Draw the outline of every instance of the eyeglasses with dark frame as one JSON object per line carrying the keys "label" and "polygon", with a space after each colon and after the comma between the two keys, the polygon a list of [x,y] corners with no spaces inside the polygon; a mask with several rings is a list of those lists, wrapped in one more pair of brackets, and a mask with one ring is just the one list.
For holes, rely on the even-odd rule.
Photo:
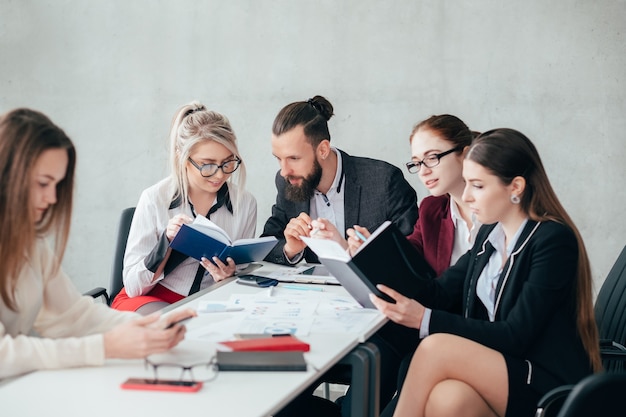
{"label": "eyeglasses with dark frame", "polygon": [[241,164],[241,160],[237,157],[236,158],[224,162],[220,165],[212,163],[200,165],[198,164],[189,157],[188,160],[194,167],[200,171],[202,177],[208,178],[216,174],[220,168],[224,174],[230,174],[236,171]]}
{"label": "eyeglasses with dark frame", "polygon": [[433,168],[440,164],[440,159],[445,156],[461,149],[461,147],[456,147],[450,150],[437,154],[432,154],[427,156],[421,161],[411,161],[406,163],[406,167],[409,172],[410,173],[414,174],[419,172],[422,165],[428,168]]}
{"label": "eyeglasses with dark frame", "polygon": [[[218,370],[216,358],[214,357],[208,362],[189,365],[183,365],[171,363],[155,363],[146,358],[144,364],[146,369],[151,366],[154,376],[154,382],[159,381],[158,369],[169,369],[180,370],[180,376],[177,378],[181,381],[209,382],[215,379],[218,374]],[[188,375],[190,379],[185,379],[185,375]],[[196,376],[193,371],[193,370],[196,370]],[[197,375],[199,378],[195,379]]]}

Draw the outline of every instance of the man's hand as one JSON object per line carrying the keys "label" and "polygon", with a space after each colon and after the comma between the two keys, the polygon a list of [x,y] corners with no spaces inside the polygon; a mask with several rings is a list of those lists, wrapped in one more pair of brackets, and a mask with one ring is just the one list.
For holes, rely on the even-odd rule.
{"label": "man's hand", "polygon": [[284,234],[286,241],[284,248],[285,255],[289,258],[293,258],[297,254],[301,252],[305,249],[306,245],[300,238],[300,236],[309,236],[312,229],[311,224],[311,218],[306,213],[302,212],[295,218],[291,219],[285,228]]}

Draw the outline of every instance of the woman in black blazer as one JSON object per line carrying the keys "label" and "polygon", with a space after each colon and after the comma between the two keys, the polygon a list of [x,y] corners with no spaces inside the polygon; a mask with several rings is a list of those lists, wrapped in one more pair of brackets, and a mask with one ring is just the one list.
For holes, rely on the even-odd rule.
{"label": "woman in black blazer", "polygon": [[509,129],[496,129],[483,134],[476,139],[465,159],[463,173],[466,183],[463,198],[483,225],[472,249],[438,279],[421,283],[420,296],[410,299],[382,285],[380,289],[396,300],[395,304],[370,296],[378,309],[395,322],[418,329],[424,338],[415,353],[393,416],[456,415],[473,416],[533,416],[539,398],[549,390],[563,384],[573,384],[592,372],[601,369],[597,330],[594,320],[591,289],[592,281],[588,258],[580,234],[553,191],[535,147],[522,133]]}

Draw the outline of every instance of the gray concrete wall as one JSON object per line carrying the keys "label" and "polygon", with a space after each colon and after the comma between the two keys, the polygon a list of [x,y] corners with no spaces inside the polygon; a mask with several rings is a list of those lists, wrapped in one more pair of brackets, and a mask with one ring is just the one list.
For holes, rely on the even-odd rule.
{"label": "gray concrete wall", "polygon": [[[141,191],[167,174],[167,132],[175,108],[196,98],[229,117],[239,137],[241,150],[250,170],[248,186],[259,202],[257,234],[261,231],[275,197],[273,178],[278,166],[270,152],[271,121],[282,106],[320,93],[334,104],[336,116],[330,122],[333,144],[353,154],[381,158],[400,166],[411,157],[407,138],[414,123],[432,114],[451,113],[461,117],[471,128],[482,131],[495,127],[513,127],[527,134],[537,145],[557,193],[581,230],[589,251],[598,288],[626,241],[624,182],[626,178],[626,104],[626,3],[622,0],[588,1],[487,0],[465,1],[286,0],[178,1],[134,0],[0,1],[0,113],[22,105],[44,111],[73,137],[79,153],[77,195],[72,233],[64,266],[80,290],[108,284],[117,218],[122,208],[135,204]],[[421,197],[428,195],[416,176],[407,176]]]}

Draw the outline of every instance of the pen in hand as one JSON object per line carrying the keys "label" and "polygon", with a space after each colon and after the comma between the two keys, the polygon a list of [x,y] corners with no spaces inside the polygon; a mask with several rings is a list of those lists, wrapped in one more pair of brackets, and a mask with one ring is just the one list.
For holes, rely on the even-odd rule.
{"label": "pen in hand", "polygon": [[356,236],[363,242],[365,242],[367,239],[364,235],[355,228],[353,228],[354,231]]}

